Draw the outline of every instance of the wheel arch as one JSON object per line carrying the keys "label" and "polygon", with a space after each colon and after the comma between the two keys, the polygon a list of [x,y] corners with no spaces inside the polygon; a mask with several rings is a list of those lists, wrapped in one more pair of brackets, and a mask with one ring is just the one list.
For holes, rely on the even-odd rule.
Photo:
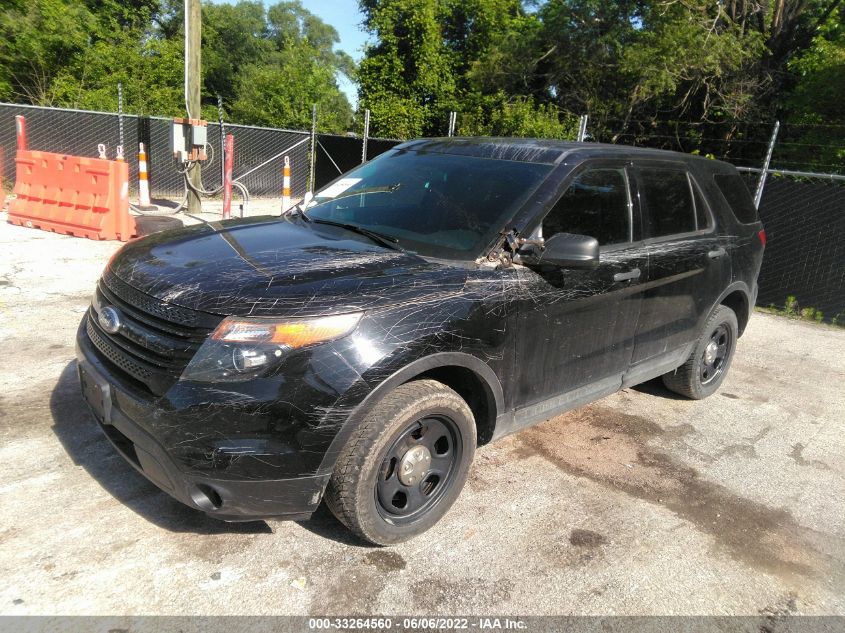
{"label": "wheel arch", "polygon": [[453,389],[467,402],[476,419],[479,445],[489,442],[493,437],[497,416],[505,410],[503,389],[498,377],[489,366],[477,357],[462,352],[441,352],[415,360],[395,372],[378,384],[350,414],[333,440],[320,466],[319,473],[324,474],[332,471],[338,455],[355,428],[388,393],[399,386],[416,379],[427,378],[439,381]]}
{"label": "wheel arch", "polygon": [[741,282],[736,282],[727,288],[722,294],[715,305],[724,305],[732,309],[736,315],[738,326],[738,336],[742,335],[749,320],[752,308],[750,297],[747,286]]}

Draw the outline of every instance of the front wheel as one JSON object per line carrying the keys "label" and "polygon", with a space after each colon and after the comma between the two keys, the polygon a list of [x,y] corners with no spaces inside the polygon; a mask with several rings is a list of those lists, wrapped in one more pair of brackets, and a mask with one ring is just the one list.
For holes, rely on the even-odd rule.
{"label": "front wheel", "polygon": [[692,399],[703,399],[716,391],[724,380],[731,363],[735,351],[738,334],[737,318],[733,310],[721,304],[711,314],[707,320],[702,334],[687,361],[675,370],[663,375],[663,382],[668,389]]}
{"label": "front wheel", "polygon": [[398,387],[384,398],[353,433],[342,451],[327,489],[325,499],[334,515],[361,538],[378,545],[391,545],[410,539],[431,527],[443,516],[459,495],[468,475],[476,444],[476,428],[473,415],[467,404],[456,392],[439,382],[427,379],[409,382]]}

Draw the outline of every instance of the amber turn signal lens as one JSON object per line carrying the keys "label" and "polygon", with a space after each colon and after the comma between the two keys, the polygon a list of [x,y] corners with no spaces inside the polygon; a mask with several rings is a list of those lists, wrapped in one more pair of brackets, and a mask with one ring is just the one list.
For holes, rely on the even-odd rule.
{"label": "amber turn signal lens", "polygon": [[259,319],[249,319],[227,318],[218,327],[212,335],[213,339],[225,342],[274,344],[294,349],[303,347],[339,338],[351,332],[357,325],[361,317],[361,312],[306,319],[296,319],[282,322]]}

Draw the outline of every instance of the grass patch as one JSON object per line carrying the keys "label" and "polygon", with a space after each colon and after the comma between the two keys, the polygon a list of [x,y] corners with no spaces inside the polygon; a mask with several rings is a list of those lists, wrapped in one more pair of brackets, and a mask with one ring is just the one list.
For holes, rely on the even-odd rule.
{"label": "grass patch", "polygon": [[[758,307],[757,309],[763,312],[797,320],[822,324],[825,322],[825,317],[823,312],[813,307],[801,307],[796,297],[792,295],[787,297],[783,307],[779,307],[773,304],[766,307]],[[834,316],[829,320],[829,324],[835,327],[845,328],[845,312],[840,312]]]}

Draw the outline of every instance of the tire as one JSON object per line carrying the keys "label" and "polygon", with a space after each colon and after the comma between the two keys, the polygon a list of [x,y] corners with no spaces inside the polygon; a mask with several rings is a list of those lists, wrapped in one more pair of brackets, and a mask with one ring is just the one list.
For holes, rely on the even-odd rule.
{"label": "tire", "polygon": [[738,325],[736,316],[733,310],[723,305],[718,305],[706,321],[702,334],[686,362],[677,369],[662,376],[665,386],[672,391],[695,400],[703,399],[716,391],[723,381],[730,367],[734,354],[738,337]]}
{"label": "tire", "polygon": [[325,500],[332,513],[349,529],[364,540],[383,546],[403,542],[429,529],[445,514],[460,494],[466,480],[474,455],[476,443],[476,427],[473,414],[466,402],[453,390],[438,381],[424,379],[402,384],[383,398],[353,433],[340,455],[326,491]]}

